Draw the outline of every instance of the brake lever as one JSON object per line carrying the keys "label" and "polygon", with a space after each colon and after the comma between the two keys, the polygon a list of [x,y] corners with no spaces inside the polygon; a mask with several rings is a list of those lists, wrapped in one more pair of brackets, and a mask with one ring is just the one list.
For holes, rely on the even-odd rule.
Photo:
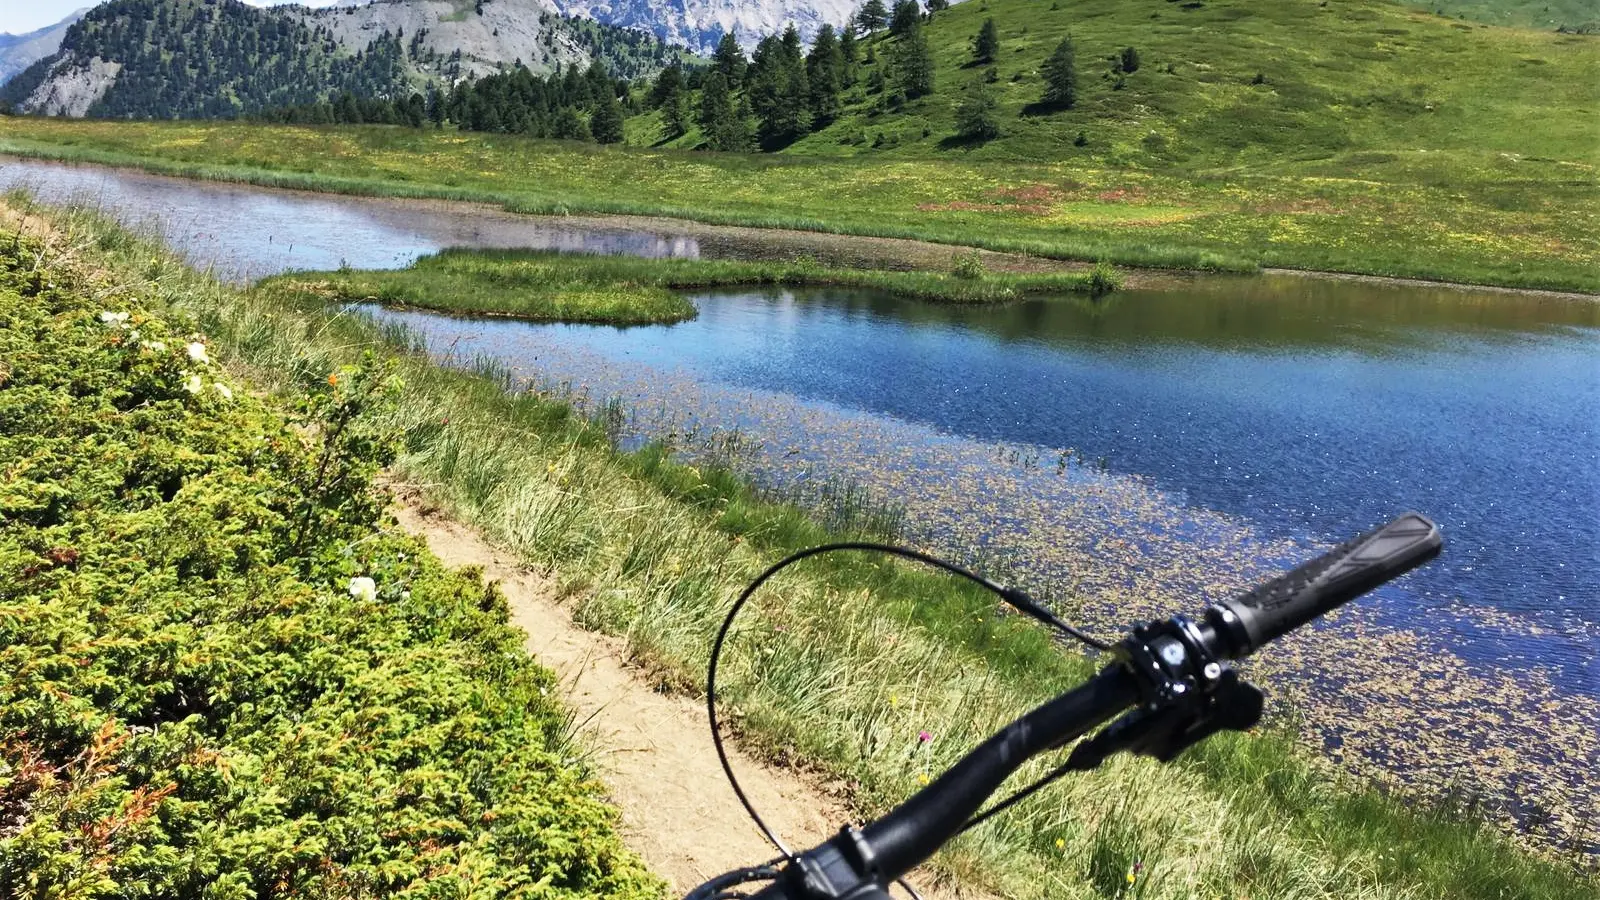
{"label": "brake lever", "polygon": [[1263,692],[1227,668],[1216,680],[1214,688],[1205,695],[1197,695],[1195,699],[1141,707],[1120,717],[1096,734],[1080,742],[1068,756],[1067,766],[1074,770],[1096,769],[1108,756],[1124,751],[1169,762],[1190,747],[1223,730],[1246,731],[1259,723],[1264,706]]}

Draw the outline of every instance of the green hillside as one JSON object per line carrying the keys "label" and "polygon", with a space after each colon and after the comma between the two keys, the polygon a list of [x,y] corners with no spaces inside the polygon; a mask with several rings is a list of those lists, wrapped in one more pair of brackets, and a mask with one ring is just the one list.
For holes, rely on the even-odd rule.
{"label": "green hillside", "polygon": [[1410,5],[1448,17],[1506,26],[1600,33],[1600,4],[1592,0],[1405,0]]}
{"label": "green hillside", "polygon": [[[920,25],[931,63],[932,93],[906,100],[899,74],[884,74],[908,42],[885,32],[857,41],[858,65],[838,95],[832,123],[756,121],[817,104],[798,42],[772,41],[719,103],[718,145],[753,148],[756,137],[782,135],[773,153],[708,152],[696,116],[717,76],[710,69],[666,70],[684,79],[672,103],[641,81],[614,109],[647,109],[622,123],[627,146],[606,148],[499,133],[536,119],[486,107],[517,100],[519,90],[485,92],[437,127],[330,129],[13,119],[0,121],[0,152],[149,168],[168,173],[312,189],[486,201],[521,212],[583,212],[667,215],[718,223],[904,238],[1137,266],[1235,269],[1268,266],[1593,292],[1600,288],[1600,37],[1465,24],[1378,0],[1297,0],[1265,7],[1242,0],[968,0]],[[1077,101],[1070,108],[1040,109],[1043,61],[1070,34],[1076,43]],[[993,96],[994,139],[965,141],[956,135],[956,110],[975,82]],[[971,39],[992,17],[1000,44],[993,65],[969,65]],[[664,141],[663,110],[687,122],[686,133]],[[1139,57],[1137,67],[1121,62],[1128,47]]]}
{"label": "green hillside", "polygon": [[[1470,25],[1383,2],[1302,0],[1265,4],[1234,0],[973,0],[935,14],[925,30],[936,65],[933,94],[896,108],[891,88],[874,93],[874,70],[894,55],[895,39],[880,36],[869,41],[879,62],[861,64],[837,122],[790,145],[786,152],[810,155],[924,155],[957,149],[963,156],[1043,160],[1082,159],[1140,168],[1233,169],[1242,166],[1304,169],[1340,163],[1391,165],[1395,160],[1355,154],[1441,152],[1472,158],[1504,153],[1592,164],[1600,159],[1600,38]],[[1072,109],[1033,116],[1042,91],[1041,63],[1069,34],[1075,43],[1080,97]],[[999,137],[983,144],[953,146],[956,105],[965,91],[983,79],[998,104]],[[997,24],[1001,45],[993,66],[971,64],[971,41],[987,17]],[[1137,49],[1138,70],[1114,73],[1112,57],[1128,46]],[[660,129],[656,121],[639,121],[631,132],[642,141]],[[672,144],[693,147],[701,137],[694,131]]]}

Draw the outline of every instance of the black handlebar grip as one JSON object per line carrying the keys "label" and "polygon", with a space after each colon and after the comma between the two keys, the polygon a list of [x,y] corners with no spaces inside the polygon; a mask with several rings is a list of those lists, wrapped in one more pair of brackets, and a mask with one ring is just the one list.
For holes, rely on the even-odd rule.
{"label": "black handlebar grip", "polygon": [[1245,657],[1267,643],[1436,557],[1442,546],[1442,538],[1436,524],[1414,511],[1343,544],[1233,600],[1218,603],[1207,612],[1207,622],[1231,644],[1230,658]]}

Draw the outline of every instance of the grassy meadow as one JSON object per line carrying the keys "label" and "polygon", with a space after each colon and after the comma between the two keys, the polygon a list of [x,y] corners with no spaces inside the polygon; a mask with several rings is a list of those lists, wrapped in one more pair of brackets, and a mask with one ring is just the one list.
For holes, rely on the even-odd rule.
{"label": "grassy meadow", "polygon": [[[528,215],[585,213],[659,215],[722,224],[901,238],[1142,267],[1243,271],[1265,266],[1600,293],[1600,192],[1589,179],[1561,180],[1563,165],[1490,160],[1470,179],[1452,184],[1448,172],[1429,173],[1429,183],[1359,177],[1359,170],[1338,177],[1269,175],[1208,181],[1141,170],[1078,168],[1072,164],[920,159],[881,162],[597,147],[467,133],[415,131],[384,127],[303,128],[214,123],[142,123],[0,119],[0,154],[138,168],[162,174],[336,193],[488,202]],[[1501,182],[1542,168],[1546,177],[1521,183],[1513,194]]]}
{"label": "grassy meadow", "polygon": [[681,291],[714,287],[824,285],[885,290],[935,303],[990,303],[1017,299],[1030,293],[1081,291],[1100,294],[1115,289],[1121,277],[1103,265],[1084,273],[1023,274],[987,273],[975,257],[957,257],[950,273],[892,271],[825,267],[811,262],[786,263],[616,257],[552,252],[450,250],[422,258],[404,270],[295,273],[274,280],[343,301],[375,301],[394,306],[424,308],[460,314],[508,316],[532,321],[597,323],[618,325],[667,324],[695,317],[695,307]]}
{"label": "grassy meadow", "polygon": [[[217,353],[250,374],[256,385],[290,401],[369,349],[395,361],[402,392],[375,422],[403,439],[395,472],[532,564],[554,573],[583,624],[625,637],[637,659],[669,689],[698,692],[711,632],[730,599],[754,574],[784,552],[831,536],[802,510],[763,499],[728,472],[679,465],[659,446],[625,454],[612,448],[601,425],[578,418],[562,401],[532,393],[507,393],[504,373],[448,371],[428,363],[409,337],[330,310],[323,296],[286,281],[241,291],[185,269],[162,251],[91,215],[41,212],[67,247],[158,309],[189,318],[209,336]],[[950,846],[936,861],[942,875],[1013,897],[1566,898],[1596,896],[1595,876],[1572,858],[1527,849],[1448,808],[1417,804],[1350,782],[1308,756],[1285,732],[1215,738],[1169,767],[1127,758],[1061,785]],[[1011,715],[1084,677],[1092,664],[1014,617],[996,615],[990,598],[900,565],[846,556],[802,567],[775,584],[740,630],[728,663],[727,714],[748,747],[836,777],[860,815],[882,811]]]}
{"label": "grassy meadow", "polygon": [[[628,120],[629,147],[606,148],[490,134],[374,127],[270,127],[245,124],[0,119],[0,153],[139,167],[172,174],[326,191],[487,201],[528,213],[639,213],[729,224],[899,237],[1136,266],[1245,270],[1266,266],[1600,292],[1600,117],[1600,38],[1461,22],[1377,0],[1254,4],[1239,0],[1164,2],[977,0],[938,13],[926,30],[936,60],[935,93],[895,108],[865,87],[872,65],[865,66],[837,121],[774,155],[691,152],[697,132],[663,144],[654,111]],[[995,18],[1002,41],[990,88],[999,101],[1001,137],[981,144],[952,143],[955,104],[989,68],[969,65],[968,43],[985,17]],[[1042,58],[1067,33],[1076,41],[1081,97],[1073,109],[1047,113],[1036,109]],[[1128,45],[1139,51],[1139,69],[1113,78],[1107,58]],[[893,40],[879,37],[872,52],[888,55]]]}

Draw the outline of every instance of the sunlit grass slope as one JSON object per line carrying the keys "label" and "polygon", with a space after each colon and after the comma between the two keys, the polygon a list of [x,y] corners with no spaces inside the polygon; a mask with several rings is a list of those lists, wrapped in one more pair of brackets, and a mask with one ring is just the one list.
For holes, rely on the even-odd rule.
{"label": "sunlit grass slope", "polygon": [[1600,7],[1591,0],[1405,0],[1406,4],[1419,9],[1462,20],[1517,27],[1529,27],[1544,30],[1587,30],[1591,33],[1600,33]]}
{"label": "sunlit grass slope", "polygon": [[[935,152],[954,131],[953,109],[963,90],[989,67],[971,65],[970,41],[986,17],[996,20],[1001,43],[991,88],[1001,103],[1002,135],[967,152],[979,158],[1060,160],[1194,172],[1270,172],[1410,180],[1419,168],[1451,180],[1500,180],[1506,173],[1486,170],[1500,153],[1578,164],[1565,178],[1592,178],[1600,155],[1600,38],[1457,22],[1378,0],[1255,2],[1248,0],[974,0],[937,14],[927,31],[938,66],[935,93],[896,112],[884,111],[863,84],[837,124],[792,146],[800,154],[922,155]],[[1040,65],[1062,38],[1071,35],[1076,49],[1081,98],[1071,110],[1031,115],[1042,90]],[[1116,79],[1109,57],[1130,46],[1138,50],[1139,68]],[[879,131],[893,148],[873,150]],[[1087,145],[1073,144],[1081,130]]]}

